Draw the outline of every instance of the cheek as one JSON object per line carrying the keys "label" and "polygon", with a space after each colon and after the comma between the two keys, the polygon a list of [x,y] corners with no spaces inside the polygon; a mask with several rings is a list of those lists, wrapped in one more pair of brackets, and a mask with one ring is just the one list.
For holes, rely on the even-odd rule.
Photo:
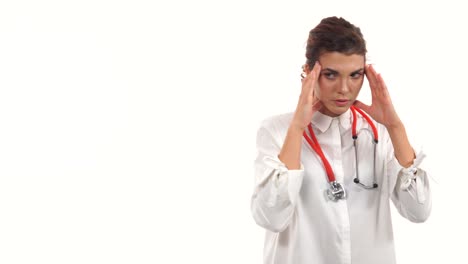
{"label": "cheek", "polygon": [[356,95],[356,97],[358,93],[359,94],[361,87],[362,89],[363,81],[357,81],[351,84],[352,86],[352,93]]}
{"label": "cheek", "polygon": [[320,86],[316,88],[315,91],[315,96],[320,100],[322,100],[322,97],[321,86]]}
{"label": "cheek", "polygon": [[318,99],[322,100],[328,97],[329,97],[329,95],[327,91],[331,91],[332,89],[331,85],[325,81],[319,79],[319,86],[316,90],[316,95]]}

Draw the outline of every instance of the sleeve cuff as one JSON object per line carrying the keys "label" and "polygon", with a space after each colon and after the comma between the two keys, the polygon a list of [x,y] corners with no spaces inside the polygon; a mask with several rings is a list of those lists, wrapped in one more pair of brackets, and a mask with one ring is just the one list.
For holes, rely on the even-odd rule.
{"label": "sleeve cuff", "polygon": [[400,189],[403,190],[407,190],[414,181],[415,181],[418,174],[419,167],[423,160],[426,156],[421,150],[416,156],[411,166],[407,168],[402,168],[400,171]]}
{"label": "sleeve cuff", "polygon": [[[419,167],[423,160],[426,156],[423,151],[419,151],[414,160],[412,165],[410,167],[406,168],[401,167],[399,174],[399,187],[400,191],[406,191],[421,204],[422,204],[426,201],[425,188],[426,183],[427,179],[426,172]],[[413,196],[416,195],[416,197]]]}

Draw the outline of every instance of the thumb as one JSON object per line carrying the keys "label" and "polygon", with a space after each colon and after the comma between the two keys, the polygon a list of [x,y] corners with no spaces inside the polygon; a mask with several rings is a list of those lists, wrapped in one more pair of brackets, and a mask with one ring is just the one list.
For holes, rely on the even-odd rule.
{"label": "thumb", "polygon": [[369,113],[370,108],[371,107],[367,105],[358,100],[354,100],[356,101],[352,104],[355,106],[359,108],[368,113]]}

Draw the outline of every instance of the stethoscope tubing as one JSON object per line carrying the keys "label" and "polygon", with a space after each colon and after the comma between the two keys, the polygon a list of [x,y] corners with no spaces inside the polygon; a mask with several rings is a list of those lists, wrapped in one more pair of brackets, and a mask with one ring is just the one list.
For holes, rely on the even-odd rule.
{"label": "stethoscope tubing", "polygon": [[376,181],[376,157],[377,145],[377,141],[373,140],[374,155],[373,156],[373,181],[371,186],[365,184],[360,181],[360,176],[358,163],[358,150],[357,137],[353,139],[353,143],[355,151],[355,160],[356,176],[354,179],[354,183],[355,183],[366,189],[373,189],[378,187],[378,185]]}
{"label": "stethoscope tubing", "polygon": [[[354,182],[362,187],[366,189],[373,189],[378,187],[378,184],[376,182],[376,156],[378,140],[378,134],[377,129],[375,125],[367,114],[363,111],[355,106],[351,106],[350,109],[352,113],[352,132],[353,144],[355,149],[356,177],[354,178]],[[373,158],[373,172],[374,170],[373,184],[370,186],[366,185],[361,182],[359,177],[357,141],[358,135],[356,131],[357,125],[357,116],[356,111],[360,113],[371,127],[373,136],[374,153]],[[333,170],[330,164],[326,158],[316,137],[313,131],[312,124],[309,122],[308,129],[310,136],[304,131],[303,135],[304,137],[311,147],[317,154],[319,156],[326,171],[328,179],[331,188],[332,189],[328,190],[329,195],[335,198],[331,200],[346,199],[346,193],[344,189],[341,184],[337,183]]]}

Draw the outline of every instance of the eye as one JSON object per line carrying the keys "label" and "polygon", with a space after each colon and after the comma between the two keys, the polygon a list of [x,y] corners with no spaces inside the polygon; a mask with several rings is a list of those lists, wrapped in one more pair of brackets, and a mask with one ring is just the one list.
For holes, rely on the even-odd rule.
{"label": "eye", "polygon": [[362,75],[363,77],[363,72],[355,72],[357,73],[352,73],[351,76],[351,78],[355,79],[359,79]]}
{"label": "eye", "polygon": [[336,74],[332,72],[325,72],[323,73],[322,73],[326,78],[331,80],[336,78]]}

